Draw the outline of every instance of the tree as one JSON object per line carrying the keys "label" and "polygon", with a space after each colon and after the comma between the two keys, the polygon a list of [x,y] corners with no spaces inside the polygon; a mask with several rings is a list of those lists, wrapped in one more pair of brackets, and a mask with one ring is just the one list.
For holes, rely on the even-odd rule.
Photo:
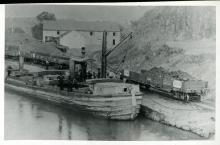
{"label": "tree", "polygon": [[44,11],[45,12],[43,12],[38,15],[37,15],[36,19],[40,22],[39,23],[33,26],[32,29],[32,36],[37,39],[40,40],[42,40],[43,36],[43,21],[46,20],[50,20],[55,21],[56,19],[55,14]]}
{"label": "tree", "polygon": [[39,40],[42,40],[43,36],[43,24],[42,23],[38,23],[40,24],[35,24],[37,25],[33,26],[31,30],[32,30],[32,35],[35,39]]}
{"label": "tree", "polygon": [[45,12],[40,13],[37,17],[37,20],[41,23],[45,20],[54,20],[52,21],[56,20],[55,14],[47,12],[43,11]]}

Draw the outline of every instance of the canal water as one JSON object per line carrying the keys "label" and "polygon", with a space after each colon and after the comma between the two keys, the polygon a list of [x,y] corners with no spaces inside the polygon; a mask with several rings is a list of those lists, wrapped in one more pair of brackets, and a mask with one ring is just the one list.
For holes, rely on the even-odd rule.
{"label": "canal water", "polygon": [[193,140],[202,139],[202,138],[192,133],[158,123],[140,116],[136,120],[132,121],[116,121],[108,120],[97,118],[88,114],[83,113],[76,110],[68,109],[36,99],[35,99],[30,96],[26,96],[23,94],[18,94],[13,92],[9,90],[6,90],[5,93],[5,137],[6,140],[16,139],[29,140],[33,139],[38,140],[82,140],[126,140],[156,140],[154,141],[163,140]]}

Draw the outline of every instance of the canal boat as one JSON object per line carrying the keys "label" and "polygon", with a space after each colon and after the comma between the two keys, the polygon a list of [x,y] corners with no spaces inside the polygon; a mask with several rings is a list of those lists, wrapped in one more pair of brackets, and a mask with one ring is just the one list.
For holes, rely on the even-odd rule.
{"label": "canal boat", "polygon": [[[85,75],[87,63],[92,62],[90,58],[81,58],[79,57],[70,59],[70,66],[71,66],[69,70],[48,70],[36,72],[29,72],[21,68],[18,70],[11,70],[10,74],[5,81],[5,88],[9,89],[26,94],[31,97],[35,97],[64,106],[72,107],[74,109],[79,109],[82,111],[90,112],[92,114],[103,117],[108,119],[123,120],[132,120],[136,118],[139,112],[142,99],[142,94],[139,89],[139,85],[125,83],[121,80],[117,79],[102,78],[90,79],[86,79]],[[62,76],[63,78],[62,89],[58,78]],[[81,68],[80,75],[81,76],[77,76],[78,69],[75,68]],[[80,80],[76,80],[78,77]]]}
{"label": "canal boat", "polygon": [[[60,90],[57,86],[48,84],[48,80],[44,83],[43,79],[40,83],[32,80],[31,75],[23,75],[25,76],[13,77],[8,77],[5,83],[5,88],[15,90],[13,91],[20,92],[26,94],[31,97],[35,97],[64,106],[72,107],[75,109],[79,109],[82,111],[90,112],[92,114],[109,119],[122,120],[133,120],[138,114],[140,109],[140,105],[142,100],[142,95],[140,92],[138,85],[129,84],[121,82],[117,80],[104,79],[96,80],[90,80],[82,84],[80,88],[69,91],[65,90]],[[53,84],[54,80],[51,80],[51,84]]]}

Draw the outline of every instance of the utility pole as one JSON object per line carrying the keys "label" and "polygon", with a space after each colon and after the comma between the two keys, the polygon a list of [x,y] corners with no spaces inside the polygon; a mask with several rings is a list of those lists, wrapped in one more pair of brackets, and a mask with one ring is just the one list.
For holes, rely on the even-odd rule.
{"label": "utility pole", "polygon": [[101,76],[102,78],[106,78],[106,73],[107,69],[106,71],[107,65],[107,59],[106,55],[107,45],[107,33],[105,30],[103,33],[102,49],[102,56],[101,71]]}

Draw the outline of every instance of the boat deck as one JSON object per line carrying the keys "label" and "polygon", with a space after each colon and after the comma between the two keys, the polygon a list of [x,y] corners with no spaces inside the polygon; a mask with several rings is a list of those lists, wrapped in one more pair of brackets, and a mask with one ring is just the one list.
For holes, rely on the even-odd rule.
{"label": "boat deck", "polygon": [[101,82],[96,84],[97,86],[110,87],[119,87],[123,85],[124,86],[128,86],[126,87],[133,85],[133,84],[120,83],[114,82]]}

